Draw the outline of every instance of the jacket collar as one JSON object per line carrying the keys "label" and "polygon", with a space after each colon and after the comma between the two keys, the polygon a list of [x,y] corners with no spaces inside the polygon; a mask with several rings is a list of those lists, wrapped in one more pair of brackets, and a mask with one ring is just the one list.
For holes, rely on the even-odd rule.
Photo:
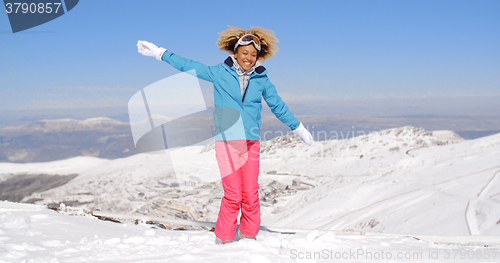
{"label": "jacket collar", "polygon": [[[234,66],[234,64],[233,60],[231,56],[227,56],[229,57],[223,62],[230,68]],[[255,68],[255,73],[260,74],[264,73],[266,70],[266,68],[264,66],[260,65]]]}
{"label": "jacket collar", "polygon": [[232,55],[230,55],[231,58],[233,62],[233,66],[234,66],[238,75],[241,76],[245,75],[250,76],[255,70],[255,69],[261,65],[260,61],[256,61],[256,62],[253,67],[246,71],[238,64],[234,56]]}

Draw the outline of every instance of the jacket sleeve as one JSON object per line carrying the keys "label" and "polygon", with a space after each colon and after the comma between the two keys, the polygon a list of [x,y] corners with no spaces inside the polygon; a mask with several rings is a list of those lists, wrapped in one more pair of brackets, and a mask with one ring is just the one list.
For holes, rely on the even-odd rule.
{"label": "jacket sleeve", "polygon": [[293,130],[297,129],[299,127],[300,123],[294,116],[293,114],[282,100],[278,94],[276,88],[270,81],[266,76],[265,83],[265,87],[263,93],[263,97],[270,108],[277,118],[282,122]]}
{"label": "jacket sleeve", "polygon": [[212,67],[204,65],[205,64],[195,61],[191,60],[175,54],[166,50],[162,56],[162,60],[168,63],[180,71],[185,72],[191,70],[195,70],[196,74],[196,77],[200,78],[207,81],[214,82],[214,75],[212,71]]}

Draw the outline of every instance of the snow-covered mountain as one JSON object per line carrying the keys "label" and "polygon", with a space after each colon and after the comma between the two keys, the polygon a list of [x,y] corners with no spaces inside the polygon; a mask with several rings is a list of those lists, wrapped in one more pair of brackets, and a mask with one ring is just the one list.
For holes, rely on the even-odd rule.
{"label": "snow-covered mountain", "polygon": [[[179,219],[213,222],[218,212],[222,192],[213,144],[176,149],[167,154],[140,154],[114,160],[86,156],[44,163],[0,163],[0,189],[19,187],[26,195],[22,200],[36,205],[0,202],[0,261],[74,261],[78,262],[100,260],[122,262],[135,262],[139,260],[177,262],[190,261],[220,262],[221,258],[246,262],[305,262],[330,261],[371,262],[382,259],[386,262],[497,262],[500,258],[500,181],[500,134],[467,141],[449,131],[430,132],[420,128],[401,127],[342,140],[319,141],[309,147],[301,143],[296,136],[285,136],[262,142],[260,185],[262,228],[256,241],[243,240],[224,246],[214,245],[214,234],[205,230],[193,231],[164,230],[158,227],[174,228]],[[121,219],[124,224],[119,224],[97,220],[88,211]],[[42,182],[56,187],[48,190],[38,187]],[[162,224],[144,224],[148,218],[154,218]],[[59,207],[59,213],[45,208],[42,204]],[[67,208],[59,203],[71,204]]]}
{"label": "snow-covered mountain", "polygon": [[[390,233],[409,233],[449,235],[500,235],[500,211],[497,204],[500,200],[500,182],[496,181],[500,173],[500,134],[469,141],[462,141],[450,132],[433,133],[410,127],[405,127],[378,132],[349,140],[322,143],[309,150],[301,145],[282,149],[281,158],[263,158],[263,165],[273,163],[279,173],[300,174],[320,181],[313,190],[285,198],[263,219],[263,224],[297,228],[372,231]],[[293,156],[292,152],[308,152],[309,159]]]}
{"label": "snow-covered mountain", "polygon": [[18,126],[0,128],[0,161],[17,162],[23,163],[30,162],[44,162],[65,159],[78,156],[91,156],[110,159],[126,157],[137,153],[134,146],[129,125],[129,123],[102,117],[83,120],[68,119],[42,120]]}
{"label": "snow-covered mountain", "polygon": [[42,120],[26,124],[20,126],[6,127],[1,129],[5,132],[20,133],[26,133],[36,131],[47,133],[67,132],[76,131],[98,130],[105,131],[116,131],[116,126],[127,124],[123,122],[116,120],[104,117],[97,118],[92,118],[84,120],[66,119]]}
{"label": "snow-covered mountain", "polygon": [[[500,134],[474,140],[466,141],[450,131],[430,132],[420,128],[403,127],[376,132],[344,140],[331,140],[315,142],[311,147],[302,144],[297,137],[289,135],[262,142],[260,177],[263,225],[288,228],[335,230],[346,230],[406,234],[459,235],[479,234],[484,235],[500,235],[500,212],[497,205],[500,200],[500,184],[497,180],[500,168]],[[142,215],[171,218],[182,218],[200,221],[215,221],[222,195],[218,169],[212,143],[204,147],[196,146],[174,150],[168,154],[141,154],[114,160],[107,160],[91,157],[79,157],[55,162],[22,164],[0,163],[0,179],[5,186],[19,175],[41,174],[50,175],[79,175],[65,184],[42,192],[35,192],[25,197],[22,201],[57,206],[62,202],[73,206],[117,214]]]}

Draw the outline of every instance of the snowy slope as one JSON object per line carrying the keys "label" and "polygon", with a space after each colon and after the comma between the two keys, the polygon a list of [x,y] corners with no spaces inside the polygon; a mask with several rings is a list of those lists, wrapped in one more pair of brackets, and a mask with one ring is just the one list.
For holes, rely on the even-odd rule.
{"label": "snowy slope", "polygon": [[[263,224],[288,227],[297,227],[311,229],[356,230],[406,234],[411,233],[449,235],[466,235],[470,234],[493,235],[500,235],[499,219],[500,215],[495,205],[500,201],[500,183],[494,180],[500,168],[500,134],[471,141],[448,143],[426,131],[409,127],[383,131],[333,144],[327,142],[316,144],[316,148],[309,151],[310,158],[291,158],[290,163],[302,163],[293,167],[278,165],[278,172],[306,175],[313,178],[326,178],[313,190],[285,198],[280,205],[280,211],[262,219]],[[489,183],[489,187],[474,207],[469,205]],[[295,151],[306,152],[307,148],[299,145],[294,148],[283,149],[286,152]],[[269,158],[270,162],[282,164],[274,158]],[[330,167],[329,171],[323,167]],[[469,216],[466,215],[469,207]]]}
{"label": "snowy slope", "polygon": [[[344,140],[333,140],[316,142],[310,147],[304,145],[294,136],[279,137],[262,143],[260,186],[261,190],[263,226],[343,231],[348,230],[397,234],[464,235],[500,235],[500,212],[497,205],[500,200],[500,182],[496,178],[500,169],[500,134],[474,140],[465,141],[450,131],[431,132],[412,127],[403,127],[373,133]],[[72,206],[118,214],[141,215],[171,218],[181,218],[202,221],[215,221],[222,195],[218,169],[212,144],[206,147],[194,146],[173,151],[170,155],[160,154],[141,154],[110,161],[89,157],[81,157],[60,161],[44,163],[14,164],[0,163],[0,180],[6,180],[20,174],[79,174],[79,176],[62,186],[26,197],[24,201],[33,201],[38,204],[58,204],[63,202]],[[180,189],[174,183],[180,183]]]}
{"label": "snowy slope", "polygon": [[206,231],[178,231],[155,228],[145,224],[121,224],[97,220],[93,217],[74,216],[50,210],[42,206],[5,202],[0,202],[0,262],[203,262],[207,263],[220,262],[351,262],[498,262],[500,258],[500,239],[490,237],[460,237],[414,236],[376,234],[359,235],[355,233],[332,231],[306,231],[293,234],[285,234],[261,230],[257,240],[242,240],[226,245],[214,245],[214,233]]}

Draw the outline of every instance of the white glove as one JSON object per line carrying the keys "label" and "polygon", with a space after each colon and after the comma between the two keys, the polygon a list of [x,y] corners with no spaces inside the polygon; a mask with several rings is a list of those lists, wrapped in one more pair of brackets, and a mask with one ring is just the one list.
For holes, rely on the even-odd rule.
{"label": "white glove", "polygon": [[299,136],[303,143],[304,143],[310,146],[312,144],[313,140],[313,138],[309,131],[304,127],[302,123],[300,123],[299,127],[296,129],[292,131]]}
{"label": "white glove", "polygon": [[146,41],[142,41],[140,39],[137,43],[138,51],[142,55],[155,57],[158,60],[162,61],[161,57],[166,50],[167,49],[160,47],[158,47],[154,44]]}

